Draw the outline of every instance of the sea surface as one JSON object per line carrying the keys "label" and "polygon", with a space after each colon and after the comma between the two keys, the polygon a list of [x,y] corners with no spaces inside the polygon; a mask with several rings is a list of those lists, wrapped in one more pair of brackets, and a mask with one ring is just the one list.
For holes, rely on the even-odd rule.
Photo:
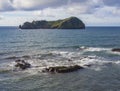
{"label": "sea surface", "polygon": [[[120,91],[120,53],[118,52],[112,52],[111,50],[114,48],[120,48],[120,27],[88,27],[84,30],[70,29],[71,30],[45,29],[36,29],[38,30],[31,29],[25,30],[21,30],[16,27],[0,27],[0,91]],[[47,67],[62,66],[76,65],[76,64],[84,67],[84,69],[77,71],[69,73],[53,73],[55,74],[49,73],[45,73],[41,72],[42,70],[43,69]],[[16,68],[14,66],[17,59],[25,60],[25,61],[29,62],[32,66],[31,68],[21,71],[23,70],[15,70]],[[73,61],[68,61],[69,59]],[[86,66],[86,65],[90,65],[91,66]]]}

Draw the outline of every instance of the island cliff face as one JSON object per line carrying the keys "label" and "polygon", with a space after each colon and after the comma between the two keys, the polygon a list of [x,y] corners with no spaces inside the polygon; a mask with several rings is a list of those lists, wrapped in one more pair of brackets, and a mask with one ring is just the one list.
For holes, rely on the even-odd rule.
{"label": "island cliff face", "polygon": [[19,25],[19,28],[24,29],[84,29],[85,27],[85,25],[79,18],[75,17],[69,17],[71,18],[61,19],[63,20],[50,21],[42,20],[40,21],[26,22],[22,25]]}

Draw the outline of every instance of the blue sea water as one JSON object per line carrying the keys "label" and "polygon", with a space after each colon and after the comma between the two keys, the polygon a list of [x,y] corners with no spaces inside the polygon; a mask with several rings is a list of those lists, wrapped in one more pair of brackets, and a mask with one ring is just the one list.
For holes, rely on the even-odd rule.
{"label": "blue sea water", "polygon": [[[120,27],[88,27],[84,30],[70,29],[71,30],[49,29],[36,29],[38,30],[31,29],[25,30],[21,30],[16,27],[0,27],[0,91],[120,91],[120,53],[118,52],[112,52],[111,50],[114,48],[120,48]],[[73,65],[75,64],[80,65],[84,67],[85,69],[74,72],[62,74],[58,74],[42,73],[41,71],[43,68],[53,66]],[[23,71],[19,70],[18,71],[14,71],[14,66],[15,62],[14,61],[18,59],[22,59],[32,64],[32,68]],[[84,66],[86,65],[91,65],[90,67]],[[70,62],[67,60],[71,59],[72,61]]]}

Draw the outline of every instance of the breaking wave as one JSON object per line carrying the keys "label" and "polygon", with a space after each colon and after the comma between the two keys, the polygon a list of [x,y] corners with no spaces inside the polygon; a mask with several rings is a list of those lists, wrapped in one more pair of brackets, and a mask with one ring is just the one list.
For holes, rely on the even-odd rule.
{"label": "breaking wave", "polygon": [[[13,54],[6,54],[8,55],[2,54],[0,55],[6,55],[1,59],[0,60],[4,59],[3,60],[0,64],[0,74],[3,75],[3,78],[1,79],[0,77],[0,80],[5,80],[8,77],[4,77],[4,74],[9,74],[9,77],[13,79],[16,78],[18,78],[18,76],[23,77],[34,75],[38,75],[41,74],[42,70],[47,67],[62,66],[66,66],[79,65],[89,70],[100,71],[105,68],[112,65],[120,65],[120,59],[119,57],[120,53],[118,52],[111,52],[112,48],[103,48],[95,47],[77,46],[71,46],[68,48],[75,48],[75,50],[64,51],[62,50],[56,50],[56,49],[51,51],[49,50],[42,50],[39,52],[33,52],[35,51],[30,52],[26,55],[24,55],[25,53],[23,55],[19,55],[13,56]],[[24,60],[32,65],[32,67],[25,70],[22,70],[18,69],[14,66],[15,64],[15,60],[16,60],[19,59]],[[110,59],[105,56],[110,56]],[[115,60],[112,60],[113,58]],[[114,58],[117,57],[116,59]],[[43,72],[42,74],[44,74]],[[112,56],[112,59],[111,58]]]}
{"label": "breaking wave", "polygon": [[[76,65],[76,64],[84,67],[84,68],[97,70],[97,71],[101,69],[103,68],[101,67],[107,66],[111,64],[115,64],[119,65],[120,63],[120,61],[119,60],[113,61],[111,61],[105,58],[94,55],[83,55],[81,51],[76,51],[72,52],[68,51],[51,51],[43,53],[42,53],[35,55],[31,57],[31,56],[26,55],[19,57],[10,57],[14,59],[18,59],[16,58],[21,59],[23,59],[30,63],[32,66],[31,68],[24,71],[22,71],[23,72],[31,74],[35,74],[41,72],[43,68],[54,66],[61,66]],[[16,72],[15,67],[14,68],[15,63],[13,60],[12,62],[8,62],[6,63],[0,64],[0,73],[15,72]],[[86,49],[82,47],[80,47],[84,49],[83,52],[86,51],[107,51],[108,49],[108,51],[111,49],[99,48],[91,48],[91,47]],[[19,71],[17,72],[21,72],[21,71],[17,70]]]}
{"label": "breaking wave", "polygon": [[97,52],[104,51],[108,51],[112,49],[110,48],[105,48],[93,47],[89,47],[81,46],[80,49],[86,51],[95,52],[93,51]]}

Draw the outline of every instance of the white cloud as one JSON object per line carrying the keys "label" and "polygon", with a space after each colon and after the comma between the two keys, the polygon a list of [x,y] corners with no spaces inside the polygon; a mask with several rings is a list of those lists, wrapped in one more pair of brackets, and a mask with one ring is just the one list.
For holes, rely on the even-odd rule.
{"label": "white cloud", "polygon": [[97,3],[101,1],[99,0],[0,0],[0,11],[5,10],[5,11],[14,10],[12,9],[17,10],[39,10],[49,8],[54,8],[64,6],[69,6],[67,5],[71,6],[72,4],[76,4],[80,5],[80,6],[82,9],[90,6],[91,8],[91,5],[96,7],[96,3],[97,5],[97,6],[101,3],[97,4]]}
{"label": "white cloud", "polygon": [[96,16],[104,18],[105,17],[119,17],[120,15],[120,9],[117,7],[107,6],[103,6],[105,7],[100,8],[94,13]]}
{"label": "white cloud", "polygon": [[[53,7],[58,7],[64,5],[65,5],[70,1],[68,0],[63,0],[65,1],[61,0],[0,0],[0,11],[5,10],[5,11],[9,11],[10,9],[11,8],[15,10],[32,10],[43,9],[51,7],[55,8]],[[76,1],[78,2],[78,0],[75,0]],[[72,0],[70,0],[72,1],[74,1]]]}
{"label": "white cloud", "polygon": [[71,5],[67,5],[66,10],[68,13],[73,14],[91,14],[95,12],[96,12],[97,9],[102,7],[103,5],[103,3],[99,0],[87,0],[86,2],[80,3],[72,3]]}
{"label": "white cloud", "polygon": [[120,7],[120,0],[103,0],[103,3],[106,5],[111,6],[115,6]]}
{"label": "white cloud", "polygon": [[[17,9],[30,10],[39,9],[48,8],[46,7],[51,7],[55,6],[55,2],[57,5],[57,0],[46,0],[48,1],[44,0],[13,0],[13,2],[12,3],[14,8]],[[62,4],[64,2],[59,2],[59,4]]]}
{"label": "white cloud", "polygon": [[5,16],[0,16],[0,20],[2,20],[4,17]]}
{"label": "white cloud", "polygon": [[11,2],[8,0],[1,0],[0,3],[0,11],[9,11],[13,10],[13,8]]}
{"label": "white cloud", "polygon": [[[71,16],[76,16],[83,20],[87,25],[96,24],[110,24],[114,22],[114,24],[120,24],[120,9],[119,4],[120,4],[118,0],[82,0],[0,0],[0,12],[5,16],[5,20],[1,20],[1,24],[6,21],[6,23],[8,18],[8,20],[12,19],[11,21],[16,23],[12,23],[10,24],[15,24],[19,23],[15,20],[19,20],[19,22],[30,21],[35,20],[39,20],[44,19],[49,20],[60,19],[65,18]],[[2,12],[5,11],[7,12]],[[7,16],[7,20],[6,18]]]}
{"label": "white cloud", "polygon": [[55,17],[56,16],[55,12],[58,10],[55,9],[48,8],[43,10],[39,10],[33,11],[33,13],[34,15],[40,17]]}

